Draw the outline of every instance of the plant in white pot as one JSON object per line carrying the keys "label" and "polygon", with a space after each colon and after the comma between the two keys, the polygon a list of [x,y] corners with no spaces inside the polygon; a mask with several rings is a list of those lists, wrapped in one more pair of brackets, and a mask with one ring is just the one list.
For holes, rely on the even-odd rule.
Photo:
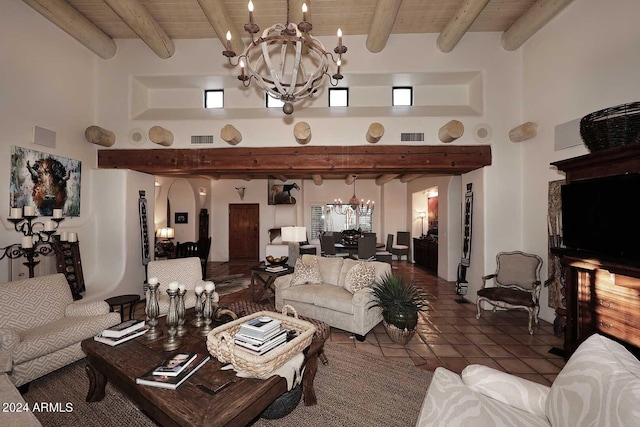
{"label": "plant in white pot", "polygon": [[378,307],[382,309],[383,324],[388,334],[394,342],[404,345],[408,343],[414,335],[418,319],[418,312],[426,310],[429,306],[427,300],[427,294],[418,288],[413,281],[406,282],[404,277],[388,273],[377,283],[372,288],[373,300],[368,309]]}

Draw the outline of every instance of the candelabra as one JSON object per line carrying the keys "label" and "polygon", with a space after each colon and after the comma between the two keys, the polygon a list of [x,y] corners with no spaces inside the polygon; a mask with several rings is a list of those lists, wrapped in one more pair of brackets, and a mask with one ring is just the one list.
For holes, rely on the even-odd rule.
{"label": "candelabra", "polygon": [[41,255],[46,256],[51,255],[55,250],[52,238],[58,228],[60,222],[64,220],[62,216],[62,209],[53,209],[53,218],[44,222],[36,221],[35,206],[25,206],[23,210],[19,208],[11,208],[10,217],[7,219],[14,224],[15,231],[23,234],[21,244],[16,243],[0,249],[0,261],[6,257],[10,259],[17,259],[24,257],[28,260],[22,264],[28,267],[30,279],[34,277],[34,269],[40,262],[37,258]]}
{"label": "candelabra", "polygon": [[214,289],[214,285],[211,281],[206,283],[204,291],[205,296],[203,312],[204,320],[204,326],[201,331],[201,335],[206,336],[213,328],[211,327],[213,312],[212,301],[212,297]]}
{"label": "candelabra", "polygon": [[148,322],[149,328],[145,335],[148,340],[156,340],[163,332],[157,327],[158,323],[157,318],[159,314],[159,306],[157,298],[157,292],[159,285],[158,279],[155,277],[148,278],[149,297],[146,304],[146,314],[148,318]]}
{"label": "candelabra", "polygon": [[177,335],[181,336],[185,335],[186,331],[186,327],[184,326],[185,322],[185,306],[184,297],[186,293],[186,289],[185,285],[179,285],[177,296]]}
{"label": "candelabra", "polygon": [[181,341],[176,338],[177,332],[177,325],[178,321],[176,297],[179,291],[177,282],[173,282],[169,283],[169,289],[166,291],[170,298],[168,311],[166,320],[168,331],[168,337],[167,341],[163,343],[163,349],[166,351],[173,351],[180,347]]}
{"label": "candelabra", "polygon": [[204,288],[199,285],[195,287],[196,302],[195,305],[195,314],[196,318],[192,321],[193,326],[200,328],[204,325],[203,318],[203,314],[202,295]]}

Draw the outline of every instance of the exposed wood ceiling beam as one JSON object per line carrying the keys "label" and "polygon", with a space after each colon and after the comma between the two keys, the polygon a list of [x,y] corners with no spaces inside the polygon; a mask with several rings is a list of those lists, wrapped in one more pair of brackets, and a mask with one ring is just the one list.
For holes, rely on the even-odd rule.
{"label": "exposed wood ceiling beam", "polygon": [[437,47],[443,52],[447,53],[452,51],[488,3],[491,0],[465,0],[437,38]]}
{"label": "exposed wood ceiling beam", "polygon": [[399,176],[399,174],[384,174],[386,175],[382,175],[377,178],[376,177],[375,183],[380,186],[381,186]]}
{"label": "exposed wood ceiling beam", "polygon": [[517,49],[521,46],[532,36],[543,27],[565,7],[574,0],[539,0],[533,5],[511,25],[512,26],[503,33],[501,40],[503,48],[508,51],[512,51]]}
{"label": "exposed wood ceiling beam", "polygon": [[323,183],[323,179],[322,175],[320,175],[314,174],[313,176],[312,174],[312,179],[315,185],[317,186],[321,186]]}
{"label": "exposed wood ceiling beam", "polygon": [[232,36],[231,46],[237,55],[239,55],[243,52],[245,47],[242,39],[242,35],[236,28],[223,0],[197,0],[202,10],[216,33],[223,47],[227,46],[226,34],[229,30]]}
{"label": "exposed wood ceiling beam", "polygon": [[104,0],[107,4],[151,49],[157,56],[163,59],[171,58],[175,51],[175,46],[173,42],[161,27],[139,2],[138,0]]}
{"label": "exposed wood ceiling beam", "polygon": [[386,44],[395,22],[398,11],[402,3],[402,0],[377,0],[376,5],[369,29],[366,42],[366,47],[370,52],[375,53],[382,51]]}
{"label": "exposed wood ceiling beam", "polygon": [[317,146],[242,148],[236,147],[192,149],[98,149],[98,167],[130,169],[155,175],[171,175],[180,174],[203,175],[218,174],[223,178],[227,177],[250,176],[255,179],[276,175],[286,175],[289,179],[310,178],[314,175],[323,175],[324,179],[328,177],[341,178],[350,175],[378,176],[385,174],[462,174],[491,164],[491,147],[487,145],[463,146],[459,145],[381,146]]}
{"label": "exposed wood ceiling beam", "polygon": [[22,0],[27,4],[57,26],[74,38],[83,45],[103,59],[110,59],[116,54],[116,45],[114,41],[100,29],[91,22],[83,15],[63,0]]}
{"label": "exposed wood ceiling beam", "polygon": [[404,174],[406,175],[401,175],[399,179],[401,181],[399,182],[406,183],[412,181],[422,176],[422,174]]}

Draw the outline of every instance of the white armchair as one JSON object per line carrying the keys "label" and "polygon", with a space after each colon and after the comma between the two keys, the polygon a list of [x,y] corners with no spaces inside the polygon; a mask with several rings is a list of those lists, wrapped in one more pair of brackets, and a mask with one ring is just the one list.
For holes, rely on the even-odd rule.
{"label": "white armchair", "polygon": [[[174,259],[153,261],[149,262],[147,274],[149,278],[154,277],[158,278],[159,284],[157,295],[160,315],[167,315],[169,304],[169,297],[166,291],[170,282],[177,282],[185,286],[187,291],[185,295],[185,308],[190,308],[194,307],[196,302],[195,287],[199,285],[204,287],[205,281],[202,280],[202,273],[200,259],[196,257],[178,258]],[[219,300],[218,293],[214,291],[212,302],[216,304]],[[147,290],[147,300],[149,297]]]}

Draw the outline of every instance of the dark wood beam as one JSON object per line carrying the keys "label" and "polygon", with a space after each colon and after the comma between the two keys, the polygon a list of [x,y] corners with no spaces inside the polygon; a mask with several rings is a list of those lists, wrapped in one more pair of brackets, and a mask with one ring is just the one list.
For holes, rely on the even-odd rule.
{"label": "dark wood beam", "polygon": [[156,175],[218,175],[222,178],[245,176],[264,179],[268,176],[285,175],[290,178],[310,178],[314,175],[321,175],[326,178],[344,178],[344,174],[355,174],[361,177],[374,177],[384,174],[462,174],[491,164],[491,148],[487,145],[461,146],[426,145],[416,146],[324,146],[249,148],[161,149],[98,149],[98,167],[129,169]]}

